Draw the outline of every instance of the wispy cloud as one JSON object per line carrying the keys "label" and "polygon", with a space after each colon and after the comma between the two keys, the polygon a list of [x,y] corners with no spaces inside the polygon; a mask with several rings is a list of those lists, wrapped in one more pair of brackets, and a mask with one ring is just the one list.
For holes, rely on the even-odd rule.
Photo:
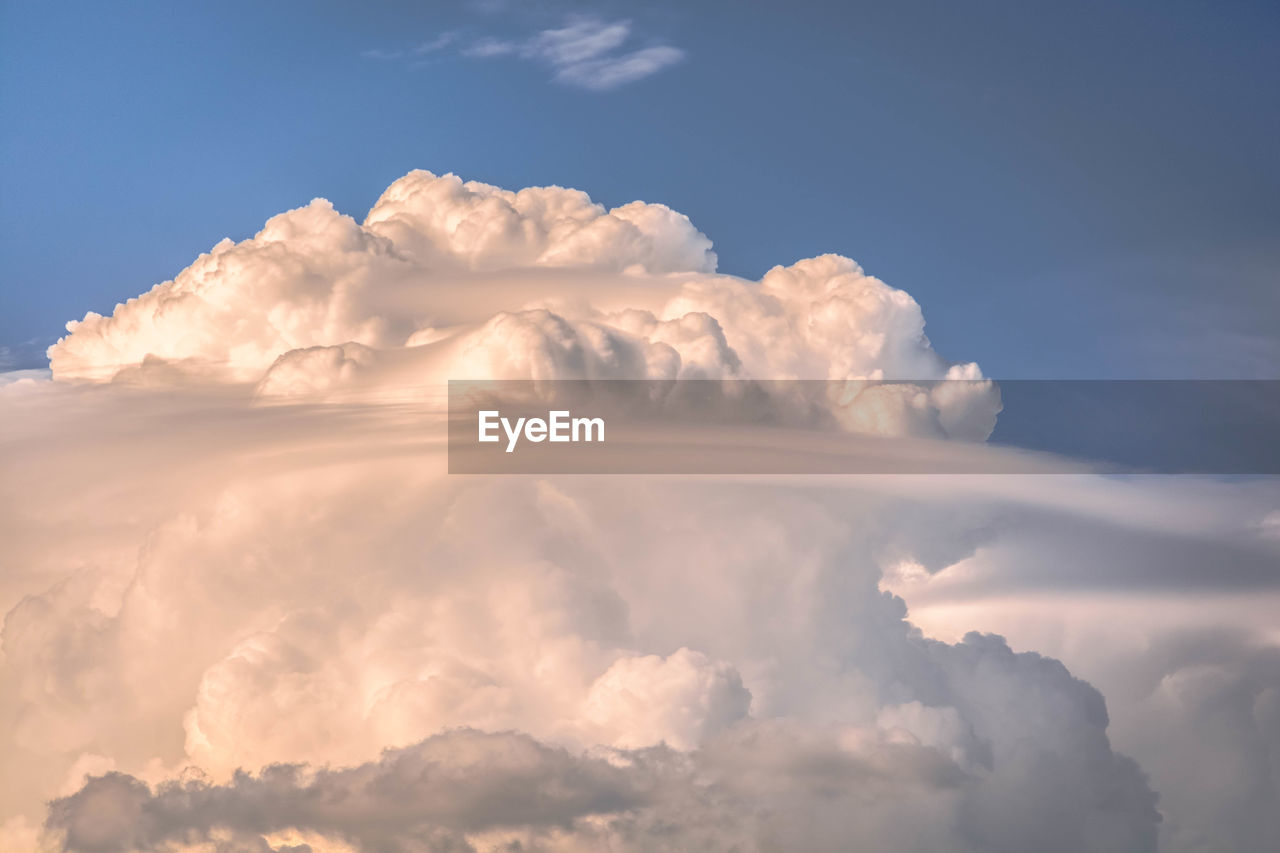
{"label": "wispy cloud", "polygon": [[407,49],[390,49],[376,48],[362,51],[361,56],[367,59],[378,61],[410,60],[443,51],[458,41],[459,35],[458,31],[446,31],[429,40]]}
{"label": "wispy cloud", "polygon": [[606,22],[595,18],[579,17],[568,20],[563,28],[544,30],[527,42],[523,54],[530,57],[542,58],[556,66],[568,66],[596,58],[621,46],[631,36],[631,21]]}
{"label": "wispy cloud", "polygon": [[570,16],[562,27],[543,30],[516,47],[519,57],[548,65],[554,70],[553,79],[563,84],[596,91],[610,90],[654,74],[682,60],[685,54],[680,49],[666,45],[651,46],[629,51],[621,50],[632,37],[632,23],[628,20],[609,21],[589,16]]}
{"label": "wispy cloud", "polygon": [[608,21],[594,16],[575,15],[567,18],[560,27],[545,29],[526,37],[504,38],[488,35],[465,38],[457,31],[446,32],[413,48],[405,50],[372,49],[362,52],[365,58],[378,61],[404,61],[412,65],[425,56],[451,50],[461,57],[480,60],[512,57],[543,65],[551,69],[553,81],[564,85],[594,91],[611,90],[652,75],[681,61],[686,55],[681,49],[665,44],[652,44],[627,50],[628,42],[635,42],[631,20]]}
{"label": "wispy cloud", "polygon": [[609,90],[651,75],[682,60],[684,55],[681,50],[668,46],[656,46],[631,52],[621,56],[614,56],[569,64],[561,67],[554,76],[558,82],[596,91]]}
{"label": "wispy cloud", "polygon": [[6,345],[0,345],[0,371],[23,370],[46,367],[48,363],[46,355],[46,350],[55,339],[32,338],[27,340]]}
{"label": "wispy cloud", "polygon": [[364,58],[373,60],[384,61],[389,61],[398,59],[404,56],[404,51],[400,50],[391,50],[375,48],[362,51],[360,55]]}
{"label": "wispy cloud", "polygon": [[471,58],[491,58],[509,55],[518,51],[519,47],[515,42],[498,39],[491,37],[483,37],[472,42],[461,50],[462,55]]}
{"label": "wispy cloud", "polygon": [[458,39],[458,35],[457,31],[447,31],[441,33],[433,39],[420,44],[411,51],[414,55],[421,56],[441,51],[455,43]]}

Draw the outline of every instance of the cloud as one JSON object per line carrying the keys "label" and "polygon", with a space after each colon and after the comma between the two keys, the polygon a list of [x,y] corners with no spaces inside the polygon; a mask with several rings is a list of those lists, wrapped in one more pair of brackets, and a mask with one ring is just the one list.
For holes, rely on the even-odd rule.
{"label": "cloud", "polygon": [[[1121,725],[1129,738],[1148,756],[1149,770],[1163,782],[1162,798],[1168,807],[1168,825],[1162,835],[1169,849],[1263,849],[1280,835],[1280,818],[1273,805],[1280,801],[1280,781],[1274,771],[1280,759],[1280,650],[1236,629],[1164,631],[1140,654],[1124,648],[1120,656],[1129,659],[1112,663],[1109,679],[1125,679],[1127,686],[1115,685],[1114,692],[1129,690]],[[1176,750],[1161,749],[1172,740],[1182,741]]]}
{"label": "cloud", "polygon": [[628,51],[621,49],[634,36],[630,20],[607,21],[594,16],[572,15],[558,28],[545,29],[530,37],[516,40],[481,37],[460,49],[463,56],[479,59],[513,56],[545,65],[552,69],[554,81],[570,86],[595,91],[611,90],[652,75],[683,60],[686,54],[680,49],[667,45],[653,45]]}
{"label": "cloud", "polygon": [[484,59],[509,55],[518,51],[519,47],[515,42],[503,40],[492,37],[483,37],[477,39],[461,49],[461,55],[471,58]]}
{"label": "cloud", "polygon": [[47,348],[49,342],[36,339],[32,339],[5,346],[0,346],[0,374],[26,370],[42,369],[48,365],[44,356],[44,352]]}
{"label": "cloud", "polygon": [[438,735],[410,747],[387,751],[378,761],[343,770],[274,764],[257,775],[238,774],[227,784],[217,785],[198,779],[165,783],[153,794],[144,783],[126,774],[110,773],[92,780],[78,792],[50,805],[49,825],[65,833],[64,850],[104,853],[166,849],[176,842],[209,839],[215,829],[231,830],[233,841],[246,844],[280,830],[299,829],[334,835],[363,849],[466,849],[465,834],[506,827],[539,829],[571,824],[580,817],[629,809],[648,799],[653,782],[599,758],[577,757],[516,734],[492,734],[462,730]]}
{"label": "cloud", "polygon": [[387,61],[410,60],[419,61],[424,57],[438,53],[453,45],[458,41],[460,33],[455,30],[442,32],[430,39],[407,49],[397,49],[375,48],[362,51],[360,55],[367,59],[378,61]]}
{"label": "cloud", "polygon": [[361,56],[368,59],[382,61],[396,60],[404,56],[404,51],[400,50],[391,50],[387,49],[373,48],[361,52]]}
{"label": "cloud", "polygon": [[[687,756],[665,748],[601,751],[580,757],[517,734],[455,730],[403,748],[386,751],[379,759],[346,769],[277,765],[215,785],[201,778],[166,781],[153,789],[134,777],[114,772],[92,779],[78,793],[52,802],[47,825],[69,853],[166,850],[216,839],[232,849],[265,850],[285,831],[313,838],[345,842],[360,850],[464,850],[520,848],[647,850],[658,840],[674,849],[755,849],[775,843],[790,849],[845,849],[851,841],[893,845],[895,849],[924,850],[949,837],[952,850],[990,850],[1025,839],[995,834],[978,791],[982,784],[933,747],[921,744],[908,730],[845,732],[841,737],[757,724]],[[1061,818],[1083,817],[1091,825],[1084,833],[1064,823],[1065,837],[1039,849],[1066,851],[1108,819],[1067,810]],[[1117,849],[1144,849],[1142,838],[1120,834],[1107,839]],[[919,810],[910,836],[901,835],[906,800]],[[862,814],[861,827],[842,827],[841,813],[853,806]],[[963,829],[970,837],[948,835],[957,812],[975,823]],[[1033,819],[1056,818],[1040,810]]]}
{"label": "cloud", "polygon": [[[69,849],[126,849],[227,831],[236,837],[300,828],[329,838],[446,847],[459,833],[477,850],[502,821],[506,831],[643,850],[672,835],[704,850],[776,843],[788,849],[841,849],[852,838],[903,849],[1149,849],[1157,826],[1151,796],[1135,767],[1110,751],[1101,697],[1054,662],[1012,652],[995,638],[971,637],[958,647],[924,640],[904,621],[901,603],[879,594],[865,531],[877,529],[873,500],[713,484],[526,482],[442,481],[409,445],[388,457],[364,453],[397,446],[392,412],[376,412],[377,442],[276,409],[261,411],[253,429],[211,426],[215,444],[174,460],[156,457],[156,431],[141,431],[135,447],[92,445],[146,497],[150,479],[190,489],[153,506],[119,493],[101,498],[128,514],[71,513],[137,529],[117,566],[97,534],[80,545],[98,565],[17,605],[5,621],[6,685],[22,710],[15,736],[52,768],[92,748],[153,789],[115,776],[92,783],[51,811],[51,831],[68,833]],[[493,733],[520,732],[520,750],[562,750],[582,761],[601,747],[623,748],[616,790],[663,795],[625,797],[600,815],[571,818],[550,802],[532,818],[464,788],[447,801],[429,800],[430,788],[388,784],[386,746],[417,756],[422,735],[468,725]],[[308,783],[313,771],[290,771],[283,788],[243,782],[233,771],[281,762],[354,767]],[[482,779],[442,739],[425,750],[445,778]],[[176,447],[196,447],[202,419],[184,416],[164,421]],[[165,787],[190,763],[209,776],[208,790]],[[487,790],[534,790],[527,774],[517,783],[502,772]],[[332,793],[362,778],[369,797]],[[95,428],[132,423],[98,415]],[[124,817],[112,825],[94,818],[104,810]],[[633,754],[664,743],[680,752]],[[138,418],[137,392],[121,402]],[[310,458],[274,458],[273,447]]]}
{"label": "cloud", "polygon": [[237,245],[225,240],[174,279],[118,307],[110,318],[90,314],[50,351],[56,375],[66,378],[110,377],[127,367],[143,367],[146,356],[165,362],[234,373],[259,370],[290,349],[352,341],[369,346],[401,344],[414,329],[413,306],[381,304],[408,288],[428,317],[459,311],[448,291],[418,286],[426,277],[514,268],[559,268],[657,274],[714,269],[710,242],[682,216],[663,206],[634,203],[607,211],[580,192],[554,187],[508,192],[492,186],[416,171],[392,185],[370,212],[363,227],[322,200],[274,218],[251,240]]}
{"label": "cloud", "polygon": [[639,50],[623,55],[571,63],[558,67],[554,79],[566,84],[596,91],[603,91],[615,88],[651,75],[682,60],[685,54],[679,49],[667,46],[658,46]]}
{"label": "cloud", "polygon": [[751,696],[742,683],[740,674],[731,666],[712,661],[704,654],[682,648],[666,658],[655,655],[619,658],[593,683],[586,701],[588,718],[605,733],[602,741],[624,747],[636,747],[667,743],[679,749],[692,749],[714,732],[748,716]]}
{"label": "cloud", "polygon": [[655,44],[628,50],[623,47],[634,38],[632,22],[628,20],[609,21],[590,15],[569,15],[560,27],[544,29],[530,36],[505,38],[492,35],[468,37],[461,31],[448,31],[408,49],[370,49],[361,53],[364,58],[379,61],[406,61],[411,67],[422,63],[423,58],[455,47],[457,56],[479,60],[513,57],[550,68],[554,81],[568,86],[597,92],[611,90],[655,74],[685,59],[685,52],[671,45]]}
{"label": "cloud", "polygon": [[421,56],[437,52],[443,50],[456,42],[459,36],[458,31],[446,31],[429,40],[421,43],[412,49],[412,53],[416,56]]}
{"label": "cloud", "polygon": [[683,60],[685,53],[674,46],[658,45],[625,52],[617,51],[631,37],[631,21],[607,22],[593,17],[573,16],[561,28],[545,30],[525,42],[519,50],[521,56],[543,62],[551,66],[556,82],[595,91],[605,91],[633,82],[656,73]]}
{"label": "cloud", "polygon": [[1264,849],[1280,830],[1274,804],[1280,795],[1272,769],[1280,758],[1280,721],[1276,717],[1280,685],[1280,654],[1271,624],[1280,596],[1254,592],[1246,594],[1107,596],[1094,593],[1049,596],[1015,595],[952,607],[941,601],[912,611],[926,630],[947,634],[976,624],[1008,634],[1011,643],[1036,646],[1061,657],[1107,695],[1112,739],[1140,759],[1160,797],[1160,850],[1177,851]]}
{"label": "cloud", "polygon": [[[1145,584],[1170,550],[1146,546],[1174,530],[1202,545],[1202,560],[1238,558],[1236,535],[1271,548],[1272,491],[1160,490],[1102,478],[495,478],[449,475],[443,454],[442,383],[456,371],[490,377],[982,377],[933,351],[918,303],[841,256],[827,255],[777,266],[756,282],[716,273],[711,242],[678,212],[639,201],[607,211],[578,191],[551,187],[513,191],[419,171],[395,182],[361,224],[319,201],[273,218],[249,241],[227,242],[107,316],[89,315],[51,350],[52,374],[0,385],[0,443],[10,450],[0,488],[2,636],[0,762],[20,770],[0,780],[0,838],[29,845],[43,822],[45,843],[64,850],[297,849],[655,849],[1152,851],[1163,825],[1254,839],[1262,784],[1229,785],[1208,809],[1194,767],[1220,755],[1224,766],[1275,741],[1274,668],[1230,650],[1211,660],[1180,657],[1166,702],[1117,693],[1120,711],[1058,661],[964,629],[934,640],[907,620],[906,603],[881,587],[895,566],[916,565],[925,585],[1013,545],[992,591],[1070,574],[1072,548]],[[870,387],[876,404],[847,408],[849,428],[981,440],[995,418],[999,398],[953,399]],[[1200,729],[1230,741],[1246,708],[1253,721],[1231,748],[1192,743]],[[1156,783],[1123,752],[1131,743],[1154,762]],[[1113,738],[1112,717],[1126,720],[1124,745]],[[1146,713],[1160,744],[1135,729]],[[1088,630],[1137,622],[1122,613]]]}
{"label": "cloud", "polygon": [[[1000,397],[975,364],[952,365],[932,351],[916,301],[868,275],[850,259],[829,255],[775,268],[756,283],[714,273],[716,259],[709,240],[684,217],[662,205],[633,202],[607,211],[581,192],[551,186],[513,191],[416,171],[390,186],[360,225],[322,200],[271,219],[255,237],[236,245],[225,240],[171,280],[118,307],[109,318],[90,313],[48,352],[57,378],[151,384],[190,381],[257,381],[262,396],[349,390],[355,382],[369,386],[385,362],[384,383],[397,388],[405,370],[441,383],[450,378],[647,378],[970,379],[962,388],[870,387],[833,402],[839,422],[851,432],[984,439],[992,429]],[[600,275],[618,280],[617,296],[601,299]]]}
{"label": "cloud", "polygon": [[525,43],[521,52],[528,57],[542,59],[557,67],[564,67],[595,59],[618,48],[629,38],[632,24],[628,21],[607,22],[589,17],[571,17],[562,28],[545,30]]}

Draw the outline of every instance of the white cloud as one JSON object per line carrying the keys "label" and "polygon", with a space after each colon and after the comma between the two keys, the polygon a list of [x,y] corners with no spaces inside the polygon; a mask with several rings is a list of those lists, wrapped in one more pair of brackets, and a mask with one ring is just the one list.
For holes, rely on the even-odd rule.
{"label": "white cloud", "polygon": [[628,51],[621,50],[633,35],[631,22],[627,20],[607,21],[593,16],[575,15],[566,19],[563,26],[544,30],[524,40],[506,40],[483,36],[462,49],[463,56],[482,59],[513,55],[551,67],[555,81],[571,86],[596,91],[610,90],[652,75],[683,60],[684,51],[668,45],[653,45]]}
{"label": "white cloud", "polygon": [[513,54],[519,49],[516,43],[491,37],[482,37],[472,42],[460,50],[463,56],[480,59],[491,58]]}
{"label": "white cloud", "polygon": [[573,87],[596,91],[610,90],[650,76],[683,60],[685,52],[670,45],[654,44],[629,50],[624,49],[625,44],[635,41],[631,20],[607,21],[591,15],[569,15],[561,27],[546,29],[526,37],[506,38],[489,35],[468,38],[461,30],[446,31],[409,49],[370,49],[361,53],[364,58],[381,61],[406,61],[410,67],[420,66],[425,58],[453,48],[457,56],[479,60],[512,57],[549,67],[554,81]]}
{"label": "white cloud", "polygon": [[382,61],[396,60],[404,56],[404,51],[391,49],[372,48],[361,52],[361,56],[368,59]]}
{"label": "white cloud", "polygon": [[683,51],[669,46],[655,46],[621,55],[577,62],[560,66],[554,75],[557,81],[567,84],[597,91],[609,90],[646,77],[681,61],[684,57]]}
{"label": "white cloud", "polygon": [[360,55],[366,59],[381,61],[416,60],[414,64],[424,57],[438,53],[455,44],[459,39],[459,31],[443,31],[434,37],[407,49],[372,48],[362,51]]}
{"label": "white cloud", "polygon": [[828,402],[841,426],[858,433],[983,439],[990,433],[999,404],[998,393],[974,365],[951,365],[931,350],[918,304],[845,258],[829,255],[775,268],[757,283],[714,273],[716,259],[710,243],[685,217],[660,204],[633,202],[607,211],[581,192],[555,187],[509,190],[416,171],[390,186],[360,225],[322,200],[273,218],[258,235],[237,245],[225,240],[171,280],[118,307],[110,317],[89,314],[49,351],[56,378],[154,384],[192,381],[257,381],[261,395],[348,393],[354,384],[399,387],[406,369],[429,381],[468,378],[624,378],[975,379],[962,388],[869,387]]}
{"label": "white cloud", "polygon": [[704,654],[683,648],[664,658],[656,655],[618,658],[592,685],[586,700],[586,717],[600,727],[602,742],[626,748],[651,746],[664,743],[682,750],[694,749],[712,734],[747,717],[751,695],[743,686],[740,675],[731,665],[713,662]]}
{"label": "white cloud", "polygon": [[440,51],[448,47],[456,42],[459,36],[458,31],[446,31],[439,34],[433,38],[421,43],[412,49],[412,53],[417,56],[422,56]]}
{"label": "white cloud", "polygon": [[607,22],[589,17],[577,17],[569,19],[563,28],[545,30],[525,43],[521,51],[526,56],[543,59],[557,67],[569,66],[599,57],[618,48],[631,36],[631,23],[627,21]]}

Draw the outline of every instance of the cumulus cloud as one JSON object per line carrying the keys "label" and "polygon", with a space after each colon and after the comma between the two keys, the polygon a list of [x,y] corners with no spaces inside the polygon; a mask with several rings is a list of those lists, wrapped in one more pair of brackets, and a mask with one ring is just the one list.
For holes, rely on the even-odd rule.
{"label": "cumulus cloud", "polygon": [[[449,292],[420,285],[446,273],[519,267],[580,268],[653,273],[714,268],[710,242],[682,216],[662,206],[633,203],[608,212],[581,192],[553,187],[513,192],[456,178],[415,171],[391,186],[370,212],[363,227],[322,200],[274,218],[254,238],[236,245],[224,240],[173,279],[118,307],[110,318],[90,313],[49,351],[54,373],[61,378],[112,378],[125,368],[145,366],[146,360],[243,377],[255,374],[289,349],[353,342],[369,346],[401,345],[418,327],[414,312],[448,312]],[[384,304],[401,288],[417,285],[418,306]]]}
{"label": "cumulus cloud", "polygon": [[[980,633],[931,640],[907,620],[903,600],[881,589],[891,567],[910,564],[932,579],[1006,541],[1011,506],[1097,522],[1073,531],[1079,541],[1105,523],[1223,540],[1231,506],[1205,521],[1198,501],[1144,500],[1109,481],[941,480],[728,481],[711,478],[499,478],[448,476],[442,453],[443,381],[464,373],[470,378],[810,378],[848,381],[849,398],[830,402],[841,430],[981,440],[994,424],[999,396],[974,364],[952,364],[932,350],[918,303],[840,256],[822,256],[774,268],[757,283],[717,273],[710,241],[675,211],[637,202],[607,211],[579,192],[553,187],[514,191],[416,171],[392,185],[361,224],[320,201],[273,218],[256,237],[215,250],[106,317],[89,314],[50,350],[52,374],[0,385],[0,442],[13,449],[0,482],[3,628],[0,755],[23,772],[0,779],[0,840],[67,850],[285,850],[646,849],[1153,850],[1162,824],[1156,795],[1139,765],[1113,748],[1103,696],[1057,662]],[[1248,672],[1259,743],[1272,735],[1271,668]],[[880,385],[891,379],[972,378],[974,394]],[[1211,712],[1211,697],[1188,713],[1153,706],[1170,732]],[[1267,548],[1271,505],[1240,522]],[[1136,560],[1141,549],[1100,537],[1096,554]]]}
{"label": "cumulus cloud", "polygon": [[[1274,806],[1280,802],[1280,697],[1280,650],[1244,629],[1225,627],[1160,630],[1146,649],[1112,647],[1120,653],[1109,663],[1101,650],[1094,650],[1092,665],[1119,698],[1124,711],[1117,723],[1146,758],[1150,771],[1163,781],[1161,794],[1168,815],[1163,837],[1167,849],[1264,849],[1280,836],[1280,816]],[[1163,751],[1160,745],[1181,741],[1179,749]]]}
{"label": "cumulus cloud", "polygon": [[[22,712],[21,741],[47,758],[95,749],[117,756],[117,768],[159,787],[108,775],[53,808],[49,831],[72,849],[143,849],[182,839],[267,837],[288,828],[375,849],[372,838],[437,850],[463,842],[485,850],[485,834],[499,830],[645,850],[670,833],[699,849],[841,849],[851,837],[904,849],[1150,849],[1157,825],[1152,796],[1136,767],[1110,750],[1101,696],[1056,664],[976,635],[957,647],[923,640],[904,620],[901,603],[880,594],[861,524],[876,528],[869,505],[775,490],[648,484],[630,495],[589,483],[447,484],[409,470],[400,456],[380,465],[364,460],[325,475],[312,466],[224,487],[213,505],[159,525],[118,586],[106,566],[22,602],[5,621],[5,657]],[[576,818],[534,819],[497,828],[503,803],[489,800],[491,822],[470,823],[462,792],[433,812],[417,801],[371,802],[367,819],[317,793],[308,771],[290,771],[287,796],[312,804],[302,814],[234,770],[305,761],[357,768],[326,779],[386,778],[372,757],[388,745],[416,754],[419,737],[465,725],[525,733],[519,749],[559,749],[581,757],[611,746],[621,791],[657,792]],[[210,792],[186,790],[177,769],[190,763],[209,775]],[[652,781],[647,749],[679,749]],[[371,796],[413,798],[414,790],[370,783]]]}
{"label": "cumulus cloud", "polygon": [[1048,596],[1023,593],[979,601],[939,602],[913,609],[914,617],[928,630],[946,636],[976,624],[1008,635],[1011,643],[1043,649],[1070,662],[1072,669],[1098,686],[1107,695],[1112,738],[1140,759],[1160,797],[1160,850],[1184,851],[1265,849],[1280,831],[1274,805],[1280,798],[1273,769],[1280,758],[1280,724],[1275,715],[1280,679],[1277,639],[1271,627],[1280,596],[1263,589],[1247,593],[1203,592],[1195,596],[1154,592],[1118,596],[1091,592]]}
{"label": "cumulus cloud", "polygon": [[[390,384],[401,388],[406,370],[426,381],[464,378],[828,379],[849,382],[841,399],[826,401],[844,428],[858,433],[985,439],[994,425],[1000,397],[975,364],[951,365],[932,350],[919,306],[909,295],[869,276],[850,259],[829,255],[775,268],[758,283],[716,273],[711,243],[685,217],[662,205],[633,202],[607,211],[579,191],[550,187],[514,191],[416,171],[390,186],[360,225],[321,201],[273,218],[254,238],[235,245],[226,240],[169,281],[116,308],[109,318],[90,313],[49,351],[57,378],[160,384],[184,381],[257,381],[262,396],[342,390],[390,360],[378,352],[393,352],[398,369]],[[866,387],[858,379],[970,379],[929,389],[909,385]],[[602,273],[627,280],[627,287],[604,287]]]}

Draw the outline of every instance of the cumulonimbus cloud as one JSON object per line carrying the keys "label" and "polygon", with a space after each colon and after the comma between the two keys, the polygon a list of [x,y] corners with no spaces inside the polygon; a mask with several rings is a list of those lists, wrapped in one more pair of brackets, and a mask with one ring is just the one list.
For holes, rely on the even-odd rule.
{"label": "cumulonimbus cloud", "polygon": [[[828,255],[774,268],[757,283],[716,273],[711,243],[686,218],[660,205],[635,203],[606,211],[580,192],[552,187],[515,192],[416,171],[389,187],[362,225],[321,201],[273,218],[255,238],[219,247],[107,317],[89,315],[50,351],[53,381],[26,378],[0,387],[5,446],[20,449],[0,490],[6,561],[23,569],[0,582],[5,616],[0,696],[14,723],[0,738],[5,765],[23,768],[23,784],[0,787],[1,840],[65,850],[316,850],[676,849],[1153,851],[1161,820],[1142,769],[1112,748],[1103,697],[1059,663],[978,633],[952,644],[929,639],[907,621],[903,601],[880,589],[886,565],[914,561],[937,573],[990,545],[1000,502],[971,490],[926,512],[883,483],[838,489],[771,481],[449,477],[425,421],[446,378],[982,378],[976,365],[950,363],[931,349],[917,303],[844,258]],[[999,403],[980,388],[976,401],[924,396],[919,408],[954,438],[984,438]]]}

